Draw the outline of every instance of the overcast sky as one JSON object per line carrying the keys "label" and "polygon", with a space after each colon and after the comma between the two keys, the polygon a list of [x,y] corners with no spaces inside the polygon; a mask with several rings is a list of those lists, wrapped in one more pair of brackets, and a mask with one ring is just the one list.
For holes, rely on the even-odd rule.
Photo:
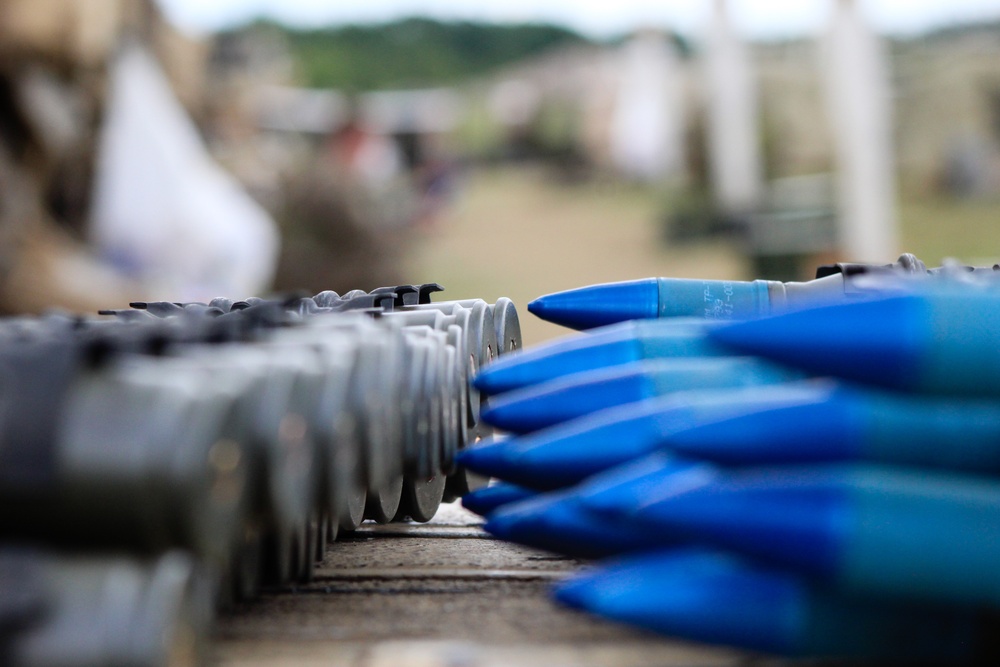
{"label": "overcast sky", "polygon": [[[378,22],[406,16],[429,16],[444,19],[466,19],[510,22],[521,21],[546,21],[569,26],[595,37],[613,36],[640,26],[665,26],[689,33],[698,30],[709,5],[708,0],[159,0],[172,19],[187,30],[203,32],[239,23],[257,16],[269,16],[297,26],[314,26],[355,22]],[[1000,18],[1000,0],[857,0],[879,30],[896,34],[914,34],[940,25]],[[748,36],[763,37],[789,36],[814,33],[821,26],[833,0],[731,0],[735,21]]]}

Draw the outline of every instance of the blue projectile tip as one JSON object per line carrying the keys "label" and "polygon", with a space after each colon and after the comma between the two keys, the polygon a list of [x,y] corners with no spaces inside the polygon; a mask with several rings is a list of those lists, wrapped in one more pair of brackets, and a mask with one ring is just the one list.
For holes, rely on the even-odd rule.
{"label": "blue projectile tip", "polygon": [[654,389],[648,377],[631,365],[584,372],[508,393],[493,400],[481,413],[481,418],[488,423],[506,431],[517,433],[530,433],[617,405],[637,402],[654,396]]}
{"label": "blue projectile tip", "polygon": [[516,449],[511,441],[504,439],[496,439],[481,442],[458,452],[457,457],[457,463],[467,469],[485,476],[506,479],[513,469],[516,473],[516,463],[512,460]]}
{"label": "blue projectile tip", "polygon": [[582,611],[600,614],[598,607],[601,592],[600,587],[595,585],[593,581],[593,574],[589,573],[573,577],[562,582],[553,589],[552,594],[554,599],[565,606]]}
{"label": "blue projectile tip", "polygon": [[674,490],[690,488],[706,483],[717,475],[717,469],[710,464],[678,458],[665,452],[659,452],[605,471],[587,480],[578,490],[576,496],[582,507],[596,514],[617,520],[627,520],[632,513],[652,499],[661,497]]}
{"label": "blue projectile tip", "polygon": [[474,471],[500,478],[508,482],[534,489],[551,490],[572,486],[595,474],[649,454],[660,449],[663,426],[658,416],[672,402],[672,398],[654,400],[610,409],[528,435],[506,440],[504,450],[490,451],[488,461],[473,461],[470,466]]}
{"label": "blue projectile tip", "polygon": [[[547,438],[541,438],[537,440],[526,438],[516,438],[488,441],[475,445],[459,452],[457,462],[465,468],[475,473],[532,489],[541,490],[561,489],[576,483],[589,474],[589,468],[585,466],[586,471],[582,472],[571,462],[566,466],[552,465],[543,452],[540,460],[535,460],[536,449],[547,449]],[[559,460],[564,460],[567,446],[572,449],[573,442],[555,443]]]}
{"label": "blue projectile tip", "polygon": [[573,488],[561,492],[545,493],[524,501],[504,506],[490,516],[484,528],[496,537],[575,558],[599,558],[674,546],[675,542],[665,533],[649,530],[643,525],[604,519],[585,510],[578,502]]}
{"label": "blue projectile tip", "polygon": [[855,460],[864,456],[868,440],[865,401],[872,401],[867,395],[844,387],[832,381],[811,380],[772,387],[766,391],[740,396],[733,394],[727,405],[721,405],[712,413],[708,411],[685,428],[676,429],[669,437],[669,448],[682,456],[713,461],[725,465],[756,465]]}
{"label": "blue projectile tip", "polygon": [[484,530],[492,535],[501,539],[540,548],[546,548],[547,544],[540,544],[548,533],[545,514],[552,501],[546,493],[524,501],[507,506],[490,515],[483,526]]}
{"label": "blue projectile tip", "polygon": [[631,323],[609,327],[586,336],[574,335],[561,338],[546,344],[501,357],[480,370],[473,380],[473,385],[481,392],[492,395],[537,384],[572,373],[636,361],[641,358],[639,333]]}
{"label": "blue projectile tip", "polygon": [[506,511],[502,511],[497,514],[489,516],[482,527],[485,531],[500,539],[513,542],[521,542],[518,538],[521,531],[531,526],[533,517],[516,517],[513,521]]}
{"label": "blue projectile tip", "polygon": [[992,664],[995,660],[985,659],[983,639],[989,636],[971,609],[845,596],[786,571],[766,567],[723,553],[690,547],[668,551],[653,551],[585,572],[560,584],[553,592],[557,600],[569,606],[674,637],[796,657],[862,658],[866,665],[876,660],[893,664]]}
{"label": "blue projectile tip", "polygon": [[751,567],[730,556],[699,549],[684,549],[668,552],[657,552],[627,559],[615,564],[586,572],[558,585],[553,592],[556,600],[568,606],[665,634],[715,644],[722,644],[774,653],[788,654],[797,652],[807,595],[804,585],[790,575]]}
{"label": "blue projectile tip", "polygon": [[659,286],[656,278],[641,280],[599,284],[542,296],[528,304],[528,311],[544,320],[578,330],[584,330],[624,321],[639,319],[656,319],[659,314]]}
{"label": "blue projectile tip", "polygon": [[763,356],[817,373],[837,376],[890,387],[911,388],[917,383],[925,351],[923,343],[927,335],[928,320],[923,300],[916,296],[897,296],[891,298],[813,308],[756,320],[750,320],[706,330],[710,340],[742,352]]}
{"label": "blue projectile tip", "polygon": [[524,372],[524,368],[530,368],[531,358],[525,359],[526,353],[518,352],[518,353],[501,356],[493,362],[479,370],[472,380],[473,387],[484,394],[491,395],[511,390],[531,383],[530,376]]}
{"label": "blue projectile tip", "polygon": [[[731,549],[823,577],[834,577],[842,565],[845,517],[849,515],[851,503],[849,488],[852,478],[848,467],[830,466],[747,469],[700,476],[679,475],[648,493],[638,506],[629,495],[615,505],[613,498],[600,507],[609,515],[618,514],[705,544]],[[593,500],[581,498],[586,508],[597,511],[598,507]]]}
{"label": "blue projectile tip", "polygon": [[[512,354],[505,357],[501,357],[478,372],[473,378],[471,383],[473,387],[484,394],[489,395],[502,392],[507,390],[506,383],[503,378],[505,368],[516,367],[518,354]],[[501,365],[501,361],[508,363]]]}
{"label": "blue projectile tip", "polygon": [[500,508],[513,503],[517,503],[536,496],[538,492],[511,484],[499,483],[478,489],[467,494],[461,500],[463,507],[481,516],[488,516]]}

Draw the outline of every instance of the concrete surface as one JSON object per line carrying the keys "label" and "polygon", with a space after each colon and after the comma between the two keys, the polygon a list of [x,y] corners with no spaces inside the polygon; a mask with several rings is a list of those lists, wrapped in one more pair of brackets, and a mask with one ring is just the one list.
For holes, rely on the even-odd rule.
{"label": "concrete surface", "polygon": [[743,654],[664,640],[559,608],[546,595],[550,584],[583,566],[580,562],[495,541],[479,528],[480,520],[457,505],[445,505],[431,524],[365,525],[353,535],[332,545],[312,584],[293,590],[277,592],[220,619],[215,647],[218,663],[225,666],[430,667],[492,667],[506,665],[533,667],[638,667],[760,665],[762,661]]}

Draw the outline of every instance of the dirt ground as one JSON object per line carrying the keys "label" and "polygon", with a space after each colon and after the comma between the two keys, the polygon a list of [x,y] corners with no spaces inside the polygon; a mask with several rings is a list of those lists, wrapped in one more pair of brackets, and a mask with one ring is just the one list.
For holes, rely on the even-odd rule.
{"label": "dirt ground", "polygon": [[547,599],[550,585],[584,564],[496,541],[479,528],[479,519],[456,505],[446,505],[431,524],[364,525],[357,533],[332,545],[312,585],[272,594],[220,620],[215,647],[218,662],[225,667],[498,667],[608,667],[731,666],[745,664],[752,658],[729,651],[668,641],[560,608]]}

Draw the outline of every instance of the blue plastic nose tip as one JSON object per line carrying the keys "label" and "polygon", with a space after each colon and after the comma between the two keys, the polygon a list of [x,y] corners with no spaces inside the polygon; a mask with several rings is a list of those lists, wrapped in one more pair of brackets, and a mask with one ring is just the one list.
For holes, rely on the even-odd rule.
{"label": "blue plastic nose tip", "polygon": [[489,395],[503,392],[523,385],[526,367],[524,365],[527,360],[521,358],[522,354],[514,354],[507,357],[501,357],[481,369],[475,376],[472,381],[473,386],[479,391]]}
{"label": "blue plastic nose tip", "polygon": [[590,611],[595,607],[600,595],[600,579],[598,575],[585,573],[559,583],[552,591],[554,599],[565,606],[582,611]]}
{"label": "blue plastic nose tip", "polygon": [[534,425],[540,415],[533,413],[532,406],[522,407],[517,401],[511,406],[511,401],[504,398],[499,398],[493,400],[480,411],[480,418],[486,423],[508,432],[521,434],[530,432],[540,427]]}
{"label": "blue plastic nose tip", "polygon": [[466,494],[462,499],[463,507],[481,516],[488,516],[501,508],[536,496],[537,492],[512,484],[501,483],[488,486]]}
{"label": "blue plastic nose tip", "polygon": [[658,315],[660,294],[656,278],[594,285],[543,296],[529,303],[528,311],[542,319],[574,329],[583,330],[635,319],[655,319]]}
{"label": "blue plastic nose tip", "polygon": [[795,646],[798,600],[801,596],[802,586],[789,576],[752,567],[726,555],[698,549],[681,549],[636,556],[578,576],[560,584],[554,589],[554,597],[565,605],[667,634],[702,641],[786,653]]}
{"label": "blue plastic nose tip", "polygon": [[822,374],[826,374],[889,386],[912,387],[916,382],[922,355],[921,342],[926,319],[918,297],[907,296],[811,308],[756,320],[750,320],[707,330],[710,340],[736,350],[766,357]]}
{"label": "blue plastic nose tip", "polygon": [[509,440],[495,440],[484,442],[460,451],[457,456],[458,464],[472,471],[483,475],[505,479],[511,470],[516,468],[511,461],[513,446]]}
{"label": "blue plastic nose tip", "polygon": [[578,500],[586,510],[605,517],[618,519],[630,516],[653,498],[657,498],[676,490],[694,488],[708,482],[718,476],[718,469],[708,464],[670,457],[664,454],[657,454],[607,472],[590,480],[579,490]]}
{"label": "blue plastic nose tip", "polygon": [[614,375],[604,369],[575,374],[569,377],[511,392],[492,401],[480,414],[483,420],[501,429],[514,433],[528,433],[566,422],[613,406],[640,401],[651,396],[650,381],[640,373]]}
{"label": "blue plastic nose tip", "polygon": [[[572,334],[551,342],[501,357],[481,370],[472,382],[479,391],[492,395],[542,383],[560,377],[588,370],[603,368],[636,361],[642,358],[642,332],[633,321],[592,331],[586,335]],[[712,353],[705,350],[704,339],[700,332],[685,333],[682,327],[678,334],[681,346],[690,348],[699,354]]]}
{"label": "blue plastic nose tip", "polygon": [[812,380],[772,388],[733,399],[714,414],[672,434],[670,440],[670,449],[684,456],[709,460],[726,465],[778,465],[800,462],[825,462],[862,458],[867,442],[864,398],[857,393],[826,380]]}
{"label": "blue plastic nose tip", "polygon": [[512,511],[508,509],[499,511],[491,515],[482,528],[492,535],[501,539],[516,542],[523,542],[530,539],[534,533],[538,532],[542,527],[542,517],[531,512],[519,511]]}
{"label": "blue plastic nose tip", "polygon": [[848,474],[848,468],[832,466],[796,466],[720,473],[691,483],[682,478],[651,493],[646,501],[628,514],[631,518],[690,539],[740,552],[826,578],[835,577],[843,564],[843,523],[832,518],[850,516],[852,501],[844,476]]}
{"label": "blue plastic nose tip", "polygon": [[638,553],[674,545],[675,541],[667,534],[649,530],[643,525],[605,519],[583,510],[576,500],[574,489],[549,493],[501,508],[489,517],[487,529],[495,535],[527,546],[582,559],[600,559],[627,553]]}

